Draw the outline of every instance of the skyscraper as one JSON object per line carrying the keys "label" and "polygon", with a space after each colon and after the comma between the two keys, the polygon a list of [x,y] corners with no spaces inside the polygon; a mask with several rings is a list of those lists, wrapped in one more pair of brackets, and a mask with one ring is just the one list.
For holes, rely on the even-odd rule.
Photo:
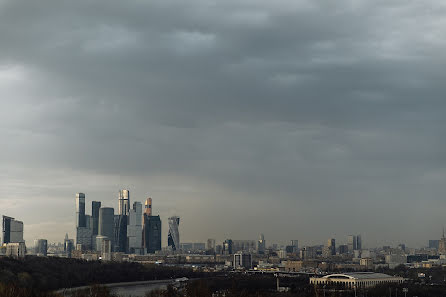
{"label": "skyscraper", "polygon": [[161,229],[162,224],[159,216],[152,216],[152,198],[148,198],[145,203],[145,208],[143,218],[143,241],[144,253],[154,253],[157,251],[161,250],[161,240],[162,236]]}
{"label": "skyscraper", "polygon": [[356,250],[361,250],[362,248],[362,244],[361,235],[349,235],[348,238],[347,243],[349,252],[351,252],[351,253]]}
{"label": "skyscraper", "polygon": [[93,236],[98,235],[99,221],[99,210],[101,206],[101,202],[97,201],[92,201],[92,216],[91,214],[92,222],[91,226],[92,230],[92,234]]}
{"label": "skyscraper", "polygon": [[329,240],[328,238],[327,244],[327,248],[330,255],[336,255],[336,247],[335,240],[334,238],[330,238]]}
{"label": "skyscraper", "polygon": [[86,227],[85,210],[85,194],[83,193],[77,193],[76,196],[76,227]]}
{"label": "skyscraper", "polygon": [[[101,207],[99,210],[99,220],[98,235],[106,236],[109,240],[113,241],[114,239],[114,209],[109,207]],[[98,249],[101,247],[95,247]]]}
{"label": "skyscraper", "polygon": [[145,253],[154,253],[157,251],[161,250],[161,239],[162,233],[160,216],[150,216],[144,213],[144,220],[143,241],[144,249]]}
{"label": "skyscraper", "polygon": [[128,244],[127,251],[132,254],[141,254],[142,248],[143,247],[142,240],[142,204],[139,202],[134,202],[133,207],[129,212],[127,230],[127,238],[128,238],[127,242]]}
{"label": "skyscraper", "polygon": [[152,198],[149,197],[146,201],[145,204],[145,209],[144,213],[148,215],[149,216],[153,215],[152,214]]}
{"label": "skyscraper", "polygon": [[176,216],[175,216],[168,218],[169,227],[168,238],[168,246],[172,248],[173,252],[180,248],[180,241],[179,228],[180,218]]}
{"label": "skyscraper", "polygon": [[260,254],[264,254],[266,249],[266,244],[264,236],[264,234],[260,234],[259,240],[258,241],[257,252]]}
{"label": "skyscraper", "polygon": [[121,190],[119,191],[118,206],[118,215],[128,215],[130,208],[130,197],[129,190]]}
{"label": "skyscraper", "polygon": [[128,216],[126,215],[115,215],[114,218],[114,239],[112,240],[113,244],[112,250],[115,252],[126,252],[127,244],[127,220]]}
{"label": "skyscraper", "polygon": [[45,239],[37,239],[34,241],[34,245],[35,253],[36,255],[45,256],[47,256],[47,240]]}
{"label": "skyscraper", "polygon": [[24,242],[23,235],[23,222],[15,220],[14,218],[6,216],[3,216],[2,233],[2,242],[3,244],[12,243],[17,243]]}

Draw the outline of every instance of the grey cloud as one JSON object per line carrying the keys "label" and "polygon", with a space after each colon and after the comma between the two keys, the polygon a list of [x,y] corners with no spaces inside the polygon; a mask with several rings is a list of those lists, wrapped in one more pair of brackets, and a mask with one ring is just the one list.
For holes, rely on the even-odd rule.
{"label": "grey cloud", "polygon": [[[173,205],[189,223],[184,237],[199,240],[211,235],[212,227],[221,235],[255,238],[265,228],[277,241],[299,236],[313,242],[327,235],[322,227],[329,219],[338,221],[337,228],[329,231],[340,235],[364,230],[372,243],[381,239],[373,230],[380,225],[369,214],[367,222],[357,222],[358,230],[350,230],[350,220],[360,220],[363,209],[368,208],[384,217],[380,222],[409,221],[402,214],[384,209],[387,204],[391,210],[399,209],[402,202],[404,212],[411,211],[411,204],[419,207],[418,218],[432,214],[432,221],[425,224],[426,228],[442,224],[440,215],[427,206],[431,202],[437,209],[445,160],[444,121],[444,78],[443,5],[437,1],[418,2],[394,1],[340,1],[333,3],[310,1],[223,1],[171,1],[153,2],[131,1],[45,1],[33,2],[13,0],[0,3],[0,137],[7,140],[0,148],[0,161],[5,172],[16,172],[4,177],[4,190],[17,198],[17,208],[25,204],[24,196],[44,190],[24,185],[41,183],[44,189],[52,182],[36,178],[37,171],[57,172],[66,178],[57,179],[58,190],[48,187],[69,202],[74,191],[88,191],[111,201],[115,198],[99,193],[109,186],[112,193],[118,186],[133,185],[141,196],[146,188],[156,187],[150,181],[155,180],[161,185],[157,195],[178,195],[159,205],[167,214]],[[232,235],[233,225],[222,228],[218,223],[225,219],[218,214],[215,223],[201,233],[194,218],[196,209],[185,204],[186,199],[204,206],[207,211],[214,213],[220,208],[234,212],[229,206],[219,204],[221,199],[242,206],[233,224],[246,224],[246,229]],[[270,228],[284,229],[288,222],[282,217],[270,227],[271,222],[251,224],[242,215],[251,211],[266,215],[261,208],[268,205],[268,199],[277,199],[273,213],[279,217],[282,212],[299,225],[316,213],[321,217],[312,234],[299,227],[277,233]],[[90,176],[102,176],[100,187],[90,183],[83,189],[83,178],[68,179],[74,171]],[[195,197],[182,186],[175,186],[159,177],[192,184],[197,192]],[[33,215],[33,231],[48,223]],[[383,236],[386,241],[391,239],[397,225]],[[422,245],[424,233],[409,243]],[[70,214],[72,202],[62,212]],[[420,198],[428,202],[422,206],[417,204]]]}

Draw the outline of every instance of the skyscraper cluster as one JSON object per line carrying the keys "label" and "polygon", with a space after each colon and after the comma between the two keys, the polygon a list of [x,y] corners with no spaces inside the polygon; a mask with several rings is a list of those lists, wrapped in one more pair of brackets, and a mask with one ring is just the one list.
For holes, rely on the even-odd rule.
{"label": "skyscraper cluster", "polygon": [[[130,194],[129,190],[120,190],[118,193],[118,211],[116,215],[114,208],[101,206],[101,202],[97,201],[92,201],[92,215],[87,215],[85,211],[85,193],[80,193],[76,194],[76,249],[86,251],[99,251],[104,254],[108,254],[114,252],[120,252],[134,254],[141,254],[154,253],[161,250],[161,220],[159,215],[152,215],[152,198],[146,199],[144,214],[142,211],[142,204],[136,201],[130,209]],[[179,243],[179,235],[177,226],[175,235],[177,246]],[[170,237],[170,226],[169,228],[169,239]]]}

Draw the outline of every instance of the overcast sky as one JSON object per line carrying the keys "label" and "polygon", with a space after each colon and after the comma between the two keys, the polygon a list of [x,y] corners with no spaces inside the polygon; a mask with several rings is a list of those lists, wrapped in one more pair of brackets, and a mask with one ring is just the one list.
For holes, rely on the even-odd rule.
{"label": "overcast sky", "polygon": [[25,222],[25,238],[29,244],[37,237],[61,242],[66,232],[74,239],[75,192],[85,192],[89,214],[92,200],[100,200],[104,205],[117,207],[118,189],[130,189],[132,203],[153,196],[155,214],[161,214],[163,222],[163,240],[167,241],[167,217],[173,215],[181,216],[181,241],[204,241],[208,238],[257,239],[262,232],[269,243],[299,239],[300,245],[324,243],[331,236],[344,243],[348,234],[362,234],[365,246],[405,243],[411,246],[425,246],[428,239],[438,239],[446,219],[446,2],[438,0],[344,0],[330,1],[308,0],[191,0],[185,1],[103,0],[0,0],[0,214],[16,217]]}

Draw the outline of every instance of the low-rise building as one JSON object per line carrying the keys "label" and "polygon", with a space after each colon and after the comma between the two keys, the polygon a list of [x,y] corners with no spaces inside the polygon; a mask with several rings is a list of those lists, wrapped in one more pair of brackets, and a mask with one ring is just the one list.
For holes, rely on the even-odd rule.
{"label": "low-rise building", "polygon": [[373,287],[380,284],[391,283],[403,283],[405,278],[386,275],[386,274],[370,272],[354,272],[356,273],[351,273],[335,274],[327,275],[323,277],[310,277],[310,283],[319,286],[329,285],[338,286],[348,289],[363,288],[368,288]]}

